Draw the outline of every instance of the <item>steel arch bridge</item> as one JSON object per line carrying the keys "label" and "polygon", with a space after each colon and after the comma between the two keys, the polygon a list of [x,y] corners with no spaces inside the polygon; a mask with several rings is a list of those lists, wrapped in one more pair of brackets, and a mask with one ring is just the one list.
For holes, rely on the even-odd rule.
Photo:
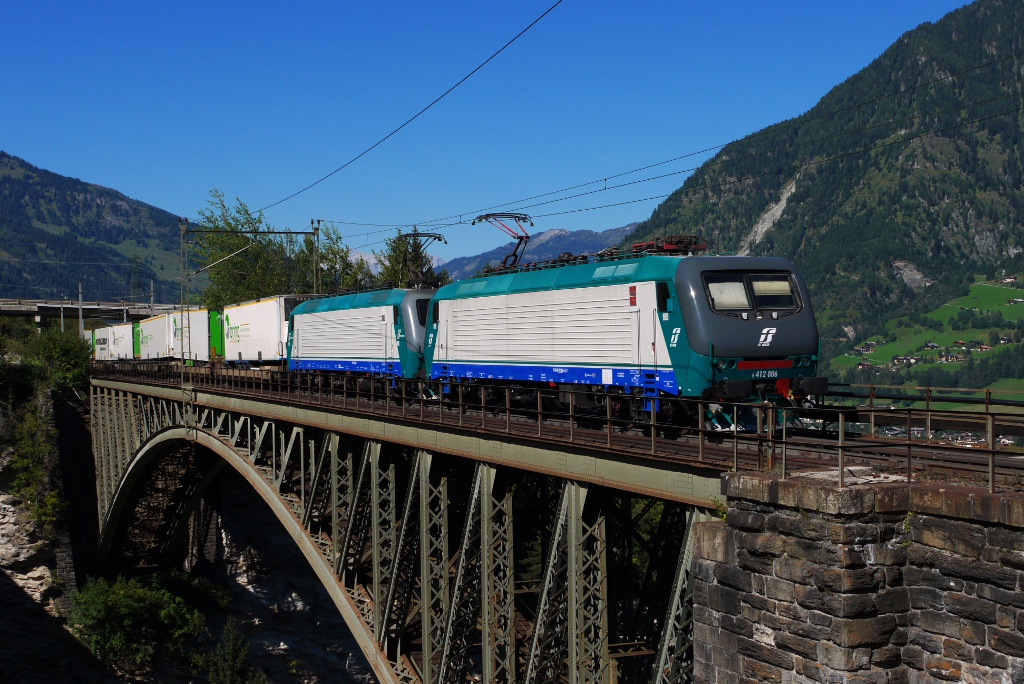
{"label": "steel arch bridge", "polygon": [[204,492],[225,468],[234,468],[274,512],[322,582],[381,682],[459,683],[478,678],[486,682],[687,682],[691,672],[689,569],[693,548],[691,524],[714,514],[719,488],[718,471],[479,430],[293,403],[281,399],[94,378],[90,396],[93,451],[96,462],[101,561],[110,569],[156,568],[180,559]]}

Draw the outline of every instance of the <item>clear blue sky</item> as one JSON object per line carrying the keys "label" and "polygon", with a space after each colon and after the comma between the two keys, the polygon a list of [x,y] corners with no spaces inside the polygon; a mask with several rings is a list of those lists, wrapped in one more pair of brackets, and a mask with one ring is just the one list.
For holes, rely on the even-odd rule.
{"label": "clear blue sky", "polygon": [[[553,0],[506,2],[223,3],[63,2],[8,0],[0,4],[4,65],[0,75],[0,148],[48,170],[107,186],[182,216],[195,216],[214,187],[259,209],[329,172],[391,130],[462,77],[549,7]],[[903,33],[964,4],[961,0],[869,0],[858,2],[716,2],[566,0],[536,27],[433,109],[362,160],[303,195],[266,212],[276,227],[306,227],[312,217],[386,224],[425,221],[584,182],[734,139],[806,110],[835,85],[864,67]],[[604,230],[648,217],[656,201],[537,220],[536,231],[555,228]],[[686,177],[678,177],[529,210],[538,214],[668,194]],[[450,245],[434,250],[444,258],[480,252],[504,241],[494,229],[476,226],[447,228]],[[351,238],[354,248],[381,238]],[[665,169],[692,167],[691,159]]]}

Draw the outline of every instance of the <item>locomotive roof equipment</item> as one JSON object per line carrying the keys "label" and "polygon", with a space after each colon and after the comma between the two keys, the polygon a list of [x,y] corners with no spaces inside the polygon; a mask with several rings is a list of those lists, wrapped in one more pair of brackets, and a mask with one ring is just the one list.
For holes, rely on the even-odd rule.
{"label": "locomotive roof equipment", "polygon": [[[530,216],[520,213],[491,213],[477,216],[470,225],[486,221],[517,241],[512,253],[506,256],[498,267],[491,269],[485,269],[486,272],[515,268],[519,263],[531,237],[522,225],[527,222],[531,227],[535,226]],[[515,223],[514,229],[504,221],[510,221]]]}

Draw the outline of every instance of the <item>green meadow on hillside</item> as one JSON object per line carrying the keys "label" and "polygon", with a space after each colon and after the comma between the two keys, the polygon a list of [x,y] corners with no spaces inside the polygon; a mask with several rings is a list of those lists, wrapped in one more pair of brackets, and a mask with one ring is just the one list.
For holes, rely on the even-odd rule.
{"label": "green meadow on hillside", "polygon": [[[912,386],[919,384],[920,377],[940,370],[946,374],[967,373],[978,363],[988,359],[994,362],[1007,353],[1020,354],[1020,343],[1024,334],[1024,303],[1009,303],[1013,299],[1024,299],[1024,289],[992,282],[980,282],[971,286],[968,294],[957,298],[929,312],[902,317],[888,322],[885,333],[871,337],[853,346],[871,350],[866,352],[849,351],[830,360],[828,367],[831,376],[850,382],[866,382]],[[1024,380],[1007,378],[989,385],[1003,393],[1024,386]],[[980,376],[975,384],[964,376],[957,386],[985,387]],[[912,366],[893,362],[898,357],[912,357],[920,360]],[[963,356],[963,361],[941,362],[940,357],[945,354]],[[871,364],[871,368],[856,368],[862,361]]]}

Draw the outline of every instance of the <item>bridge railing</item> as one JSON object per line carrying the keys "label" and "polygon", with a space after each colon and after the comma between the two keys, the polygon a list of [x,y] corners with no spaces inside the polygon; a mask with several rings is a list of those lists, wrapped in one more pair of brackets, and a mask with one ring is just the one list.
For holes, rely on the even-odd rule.
{"label": "bridge railing", "polygon": [[910,406],[879,405],[888,395],[876,391],[866,399],[842,388],[830,396],[845,403],[809,407],[763,403],[707,401],[669,397],[645,398],[580,385],[528,388],[488,381],[477,383],[439,383],[316,371],[308,372],[125,362],[94,364],[93,378],[167,387],[180,387],[296,405],[307,405],[441,427],[580,447],[602,452],[683,463],[709,469],[771,471],[782,477],[799,475],[834,479],[842,486],[871,479],[936,479],[988,486],[993,493],[999,487],[1016,487],[1024,473],[1024,415],[1012,412],[1017,406],[986,403],[984,412],[916,407],[914,395],[892,394]]}

